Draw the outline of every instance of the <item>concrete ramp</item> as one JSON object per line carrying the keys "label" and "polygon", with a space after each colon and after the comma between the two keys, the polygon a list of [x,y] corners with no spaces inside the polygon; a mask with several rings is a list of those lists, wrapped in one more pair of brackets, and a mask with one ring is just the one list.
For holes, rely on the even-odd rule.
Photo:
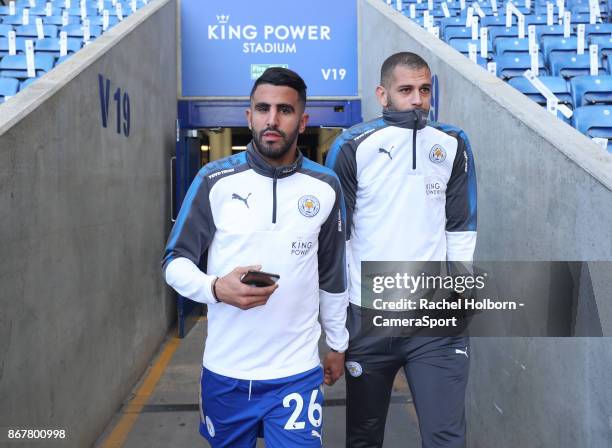
{"label": "concrete ramp", "polygon": [[[0,420],[2,428],[1,443],[8,442],[5,429],[66,429],[67,439],[44,442],[45,446],[89,446],[95,441],[158,348],[174,317],[172,300],[162,282],[159,265],[169,221],[169,159],[174,150],[176,106],[176,1],[154,0],[0,107],[0,232],[0,341]],[[29,446],[20,440],[14,446]]]}

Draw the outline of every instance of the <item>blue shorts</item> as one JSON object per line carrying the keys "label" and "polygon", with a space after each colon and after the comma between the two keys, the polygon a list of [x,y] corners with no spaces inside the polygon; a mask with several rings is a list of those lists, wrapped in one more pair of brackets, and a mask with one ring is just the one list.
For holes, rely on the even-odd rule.
{"label": "blue shorts", "polygon": [[323,397],[321,385],[323,381],[323,371],[320,366],[306,372],[288,377],[271,380],[240,380],[216,374],[203,367],[201,381],[200,432],[208,441],[213,448],[255,448],[257,436],[265,438],[267,448],[315,447],[320,448],[322,444],[322,413]]}

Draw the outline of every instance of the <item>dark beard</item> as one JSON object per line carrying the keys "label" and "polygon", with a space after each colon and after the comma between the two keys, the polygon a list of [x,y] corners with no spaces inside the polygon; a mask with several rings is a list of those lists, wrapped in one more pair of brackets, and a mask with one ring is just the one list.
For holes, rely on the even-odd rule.
{"label": "dark beard", "polygon": [[[255,130],[252,131],[253,142],[256,148],[261,155],[270,159],[279,159],[286,155],[297,138],[299,133],[299,127],[288,136],[278,129],[272,128],[266,128],[257,134]],[[270,145],[266,145],[263,141],[263,134],[270,131],[276,132],[281,135],[283,144],[279,149],[275,150]]]}
{"label": "dark beard", "polygon": [[[399,109],[395,107],[395,105],[392,101],[390,97],[388,97],[387,100],[387,106],[384,108],[387,110],[395,112],[405,112]],[[429,114],[429,111],[421,108],[417,108],[421,110],[426,114]]]}

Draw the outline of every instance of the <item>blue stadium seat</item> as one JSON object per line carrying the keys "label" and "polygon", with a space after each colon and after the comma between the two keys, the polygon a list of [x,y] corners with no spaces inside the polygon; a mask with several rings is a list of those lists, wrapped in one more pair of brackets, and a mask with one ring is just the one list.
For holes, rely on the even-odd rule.
{"label": "blue stadium seat", "polygon": [[[60,38],[48,38],[50,39],[37,40],[35,43],[35,48],[36,52],[44,52],[57,53],[55,57],[59,57],[60,47]],[[78,38],[67,38],[67,49],[69,53],[71,52],[73,53],[78,51],[82,46],[82,40]]]}
{"label": "blue stadium seat", "polygon": [[[469,44],[475,44],[477,49],[477,53],[480,54],[480,41],[476,40],[459,39],[455,39],[449,44],[454,48],[461,53],[467,56],[469,53]],[[491,42],[489,40],[487,43],[487,48],[488,54],[492,54],[493,51]]]}
{"label": "blue stadium seat", "polygon": [[[430,11],[430,15],[433,16],[436,21],[438,21],[444,18],[445,18],[444,13],[441,8],[435,8],[434,10]],[[439,26],[439,22],[438,24],[434,24],[434,26]],[[116,16],[112,16],[112,17],[117,18]],[[418,11],[417,14],[419,14]]]}
{"label": "blue stadium seat", "polygon": [[547,21],[547,17],[546,14],[538,14],[534,15],[529,15],[525,17],[525,24],[526,26],[533,25],[546,25]]}
{"label": "blue stadium seat", "polygon": [[[125,9],[127,8],[123,7],[122,14],[124,20],[129,14],[130,9]],[[117,17],[117,12],[115,8],[113,8],[108,10],[109,12],[109,16],[113,16]],[[420,18],[422,18],[421,16]]]}
{"label": "blue stadium seat", "polygon": [[[38,7],[30,9],[30,15],[33,16],[46,16],[46,7],[44,6],[38,6]],[[51,16],[60,15],[61,15],[62,9],[61,7],[56,7],[58,6],[53,7],[52,5],[51,12]],[[38,2],[41,3],[43,2]]]}
{"label": "blue stadium seat", "polygon": [[608,143],[607,148],[608,152],[612,153],[612,106],[606,105],[593,105],[580,107],[575,109],[572,119],[573,126],[579,131],[589,137],[593,137],[608,138]]}
{"label": "blue stadium seat", "polygon": [[[417,12],[421,12],[427,10],[428,10],[428,4],[429,3],[426,2],[422,3],[415,3],[415,9]],[[404,7],[403,12],[405,15],[409,15],[409,9]],[[124,15],[125,13],[125,8],[123,5],[122,7],[124,10]],[[127,10],[131,12],[131,7]],[[417,15],[422,15],[422,12],[421,14],[417,13]],[[431,10],[430,13],[432,12]]]}
{"label": "blue stadium seat", "polygon": [[[499,56],[495,58],[497,65],[497,71],[500,77],[504,79],[509,79],[518,76],[522,76],[525,71],[531,68],[531,58],[529,54],[525,53],[526,54],[519,54],[503,56]],[[548,74],[547,70],[544,64],[544,60],[542,55],[540,52],[538,56],[539,62],[539,74],[544,75]]]}
{"label": "blue stadium seat", "polygon": [[[547,87],[552,91],[559,100],[560,104],[564,104],[573,109],[574,107],[574,102],[568,86],[566,80],[561,77],[549,76],[541,76],[537,78]],[[537,103],[546,107],[546,99],[531,83],[527,78],[522,76],[510,79],[508,83]]]}
{"label": "blue stadium seat", "polygon": [[[102,27],[103,23],[103,17],[101,16],[96,16],[98,17],[94,17],[90,18],[90,25],[93,26],[98,26]],[[119,22],[118,18],[115,16],[109,16],[109,28],[115,25]]]}
{"label": "blue stadium seat", "polygon": [[22,17],[21,13],[13,16],[2,16],[2,22],[3,24],[16,25],[22,25]]}
{"label": "blue stadium seat", "polygon": [[[14,56],[4,56],[0,61],[0,77],[11,77],[19,79],[28,79],[27,70],[26,55],[16,55]],[[55,59],[52,55],[42,53],[44,54],[35,54],[35,71],[37,76],[40,76],[53,68]]]}
{"label": "blue stadium seat", "polygon": [[[9,51],[9,47],[8,38],[0,38],[0,57],[8,55]],[[16,37],[16,50],[17,54],[25,52],[25,42],[26,38],[20,37]]]}
{"label": "blue stadium seat", "polygon": [[481,4],[481,8],[483,12],[484,12],[486,16],[493,16],[493,8],[490,6],[482,6]]}
{"label": "blue stadium seat", "polygon": [[547,7],[545,3],[542,3],[536,2],[534,10],[534,13],[538,15],[542,15],[546,16],[547,14]]}
{"label": "blue stadium seat", "polygon": [[573,16],[576,14],[590,14],[590,7],[587,5],[574,5],[569,8],[569,10]]}
{"label": "blue stadium seat", "polygon": [[[570,78],[575,76],[588,75],[590,74],[590,56],[587,51],[585,54],[580,55],[573,53],[552,53],[549,58],[549,64],[551,72],[554,76],[562,76],[565,78]],[[607,73],[607,69],[603,67],[600,59],[599,66],[599,75]]]}
{"label": "blue stadium seat", "polygon": [[518,2],[514,2],[517,8],[522,14],[526,16],[530,14],[531,12],[532,11],[528,8],[524,6],[520,6],[519,7]]}
{"label": "blue stadium seat", "polygon": [[[81,8],[79,7],[71,7],[68,11],[69,16],[76,16],[80,17],[81,15]],[[86,8],[86,13],[88,17],[94,16],[98,16],[98,12],[97,8],[88,7],[90,8]]]}
{"label": "blue stadium seat", "polygon": [[[482,18],[481,24],[486,27],[495,26],[505,27],[506,19],[505,15],[501,14],[497,16],[489,16]],[[513,15],[512,20],[512,25],[517,25],[517,19],[515,15]]]}
{"label": "blue stadium seat", "polygon": [[[45,24],[54,25],[59,27],[63,26],[63,20],[61,15],[59,16],[54,16],[44,17],[43,19],[43,23]],[[69,25],[73,25],[80,24],[80,18],[75,16],[69,16],[68,19],[68,23]]]}
{"label": "blue stadium seat", "polygon": [[451,41],[464,39],[471,40],[472,35],[471,33],[471,29],[466,27],[451,27],[446,30],[444,38],[449,45]]}
{"label": "blue stadium seat", "polygon": [[[589,7],[590,1],[588,0],[568,0],[567,5],[567,7],[571,9],[572,7],[577,6],[584,6]],[[605,0],[600,0],[600,7],[606,3]]]}
{"label": "blue stadium seat", "polygon": [[0,24],[0,36],[8,36],[8,34],[9,32],[14,30],[12,26],[10,25]]}
{"label": "blue stadium seat", "polygon": [[[515,6],[522,14],[526,15],[530,14],[530,10],[524,6],[524,1],[520,1],[520,2],[516,0],[512,2]],[[510,2],[502,1],[498,1],[497,3],[499,16],[505,17],[506,13],[506,9],[505,5]],[[466,4],[469,5],[470,2],[466,0]]]}
{"label": "blue stadium seat", "polygon": [[571,23],[572,25],[581,24],[589,24],[590,20],[590,14],[588,13],[586,14],[572,14],[571,19]]}
{"label": "blue stadium seat", "polygon": [[[81,25],[68,25],[70,26],[60,28],[60,32],[65,31],[67,32],[68,37],[78,37],[83,38],[83,29]],[[90,26],[90,37],[93,39],[100,36],[102,33],[102,28],[99,26]]]}
{"label": "blue stadium seat", "polygon": [[[29,25],[25,25],[17,26],[15,30],[17,36],[24,37],[31,37],[35,38],[38,36],[36,24],[31,24]],[[57,37],[58,33],[57,26],[53,25],[43,25],[43,32],[46,37]]]}
{"label": "blue stadium seat", "polygon": [[612,55],[612,35],[609,36],[605,35],[594,35],[589,38],[589,43],[598,45],[598,49],[602,57],[610,59]]}
{"label": "blue stadium seat", "polygon": [[0,98],[7,96],[14,96],[18,92],[19,88],[19,82],[16,78],[0,77]]}
{"label": "blue stadium seat", "polygon": [[504,55],[510,55],[518,53],[524,53],[529,51],[529,40],[526,38],[522,39],[506,37],[498,37],[496,40],[496,55],[500,56]]}
{"label": "blue stadium seat", "polygon": [[570,80],[570,85],[574,104],[578,107],[595,104],[605,104],[612,105],[612,76],[607,76],[577,76]]}
{"label": "blue stadium seat", "polygon": [[[590,8],[587,2],[586,4],[575,4],[569,8],[572,14],[573,15],[577,14],[581,14],[590,15]],[[605,22],[608,17],[609,13],[609,9],[607,3],[600,3],[600,9],[601,19]]]}
{"label": "blue stadium seat", "polygon": [[[541,48],[543,52],[545,59],[549,62],[550,54],[553,53],[560,52],[577,53],[577,37],[573,37],[565,38],[562,36],[548,36],[544,36],[541,40]],[[585,41],[585,52],[588,52],[588,46]]]}
{"label": "blue stadium seat", "polygon": [[599,24],[585,25],[585,34],[588,38],[592,36],[599,35],[608,36],[612,35],[612,23],[603,23]]}
{"label": "blue stadium seat", "polygon": [[536,35],[538,40],[542,39],[545,36],[553,35],[554,36],[563,36],[564,32],[564,28],[563,25],[554,25],[550,26],[544,25],[536,25]]}
{"label": "blue stadium seat", "polygon": [[[125,2],[121,2],[122,6],[122,13],[124,18],[132,14],[131,3],[130,1],[123,1]],[[115,7],[111,5],[110,7],[106,8],[109,12],[110,15],[116,15],[116,9]],[[140,8],[145,5],[143,4],[145,3],[138,2],[138,8]],[[404,6],[404,8],[408,9],[408,6]],[[414,3],[418,6],[417,2],[412,2]],[[427,2],[425,2],[426,6]]]}
{"label": "blue stadium seat", "polygon": [[518,38],[518,27],[514,26],[510,28],[506,28],[505,26],[500,27],[498,26],[489,26],[488,29],[489,38],[495,47],[496,45],[496,39],[500,37],[507,37]]}
{"label": "blue stadium seat", "polygon": [[[466,0],[466,8],[463,10],[460,9],[460,6],[457,10],[457,14],[464,19],[464,23],[467,16],[467,8],[471,5],[469,4],[473,2],[470,2]],[[493,16],[493,12],[491,7],[489,6],[483,6],[484,4],[483,3],[479,3],[483,12],[485,13],[485,16]],[[474,11],[474,15],[477,15],[476,11]],[[449,10],[450,12],[450,7]],[[452,16],[452,11],[451,14]]]}
{"label": "blue stadium seat", "polygon": [[444,18],[440,20],[441,37],[445,37],[445,33],[448,28],[456,27],[461,28],[465,27],[465,20],[460,17],[451,17],[447,18]]}
{"label": "blue stadium seat", "polygon": [[458,6],[455,7],[451,6],[451,3],[447,3],[449,4],[449,12],[451,17],[456,17],[461,15],[462,11],[460,8],[458,1],[457,4]]}
{"label": "blue stadium seat", "polygon": [[[491,0],[483,0],[479,3],[481,3],[481,6],[485,6],[490,7],[492,6],[492,4]],[[497,2],[498,8],[498,9],[502,7],[500,6],[503,6],[503,0]],[[460,3],[459,1],[455,1],[455,4],[460,5]]]}

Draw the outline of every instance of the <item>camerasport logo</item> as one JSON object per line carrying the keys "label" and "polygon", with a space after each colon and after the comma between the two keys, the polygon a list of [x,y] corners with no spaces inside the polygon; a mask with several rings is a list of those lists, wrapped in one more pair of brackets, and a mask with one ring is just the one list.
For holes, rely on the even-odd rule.
{"label": "camerasport logo", "polygon": [[298,201],[298,208],[301,214],[306,217],[313,217],[319,213],[320,207],[320,203],[318,199],[314,196],[310,195],[306,195],[301,197]]}

